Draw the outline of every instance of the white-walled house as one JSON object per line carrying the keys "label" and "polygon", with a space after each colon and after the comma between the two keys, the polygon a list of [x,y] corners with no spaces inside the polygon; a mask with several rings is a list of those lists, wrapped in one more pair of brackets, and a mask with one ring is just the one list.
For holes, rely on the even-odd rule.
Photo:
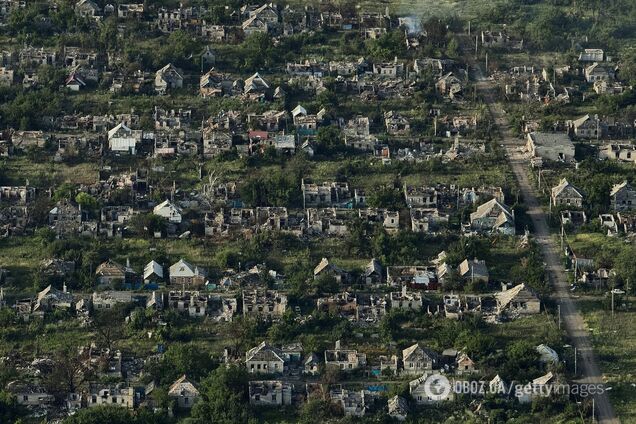
{"label": "white-walled house", "polygon": [[165,201],[158,205],[153,208],[153,214],[160,216],[167,219],[172,223],[178,224],[182,222],[182,217],[180,208],[173,204],[169,200],[165,200]]}
{"label": "white-walled house", "polygon": [[183,375],[170,386],[168,393],[169,397],[176,399],[179,408],[190,409],[199,397],[200,393],[194,384],[187,379],[186,375]]}
{"label": "white-walled house", "polygon": [[280,373],[284,372],[285,360],[281,350],[266,343],[267,342],[263,342],[246,353],[246,367],[249,373],[268,373],[266,374]]}
{"label": "white-walled house", "polygon": [[121,123],[108,131],[108,140],[109,148],[111,151],[119,153],[136,154],[136,149],[137,145],[141,140],[141,131],[131,129],[123,123]]}

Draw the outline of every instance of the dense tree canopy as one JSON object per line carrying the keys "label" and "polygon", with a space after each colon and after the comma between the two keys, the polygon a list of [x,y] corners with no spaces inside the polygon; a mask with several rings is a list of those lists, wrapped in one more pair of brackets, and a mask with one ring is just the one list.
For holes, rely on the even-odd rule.
{"label": "dense tree canopy", "polygon": [[202,424],[212,422],[220,424],[238,424],[250,422],[250,413],[247,404],[247,374],[245,369],[234,366],[229,367],[220,367],[215,370],[202,382],[200,390],[201,398],[195,405],[191,415],[193,422]]}

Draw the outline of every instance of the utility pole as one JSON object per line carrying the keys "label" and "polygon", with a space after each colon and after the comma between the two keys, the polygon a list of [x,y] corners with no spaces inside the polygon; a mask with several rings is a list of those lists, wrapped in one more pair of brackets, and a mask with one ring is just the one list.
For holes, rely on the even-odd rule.
{"label": "utility pole", "polygon": [[457,208],[459,211],[460,199],[460,192],[459,185],[457,185]]}
{"label": "utility pole", "polygon": [[559,304],[557,305],[558,309],[558,325],[559,331],[561,328],[561,305]]}
{"label": "utility pole", "polygon": [[578,348],[574,347],[574,375],[576,378],[577,374],[577,349]]}
{"label": "utility pole", "polygon": [[561,248],[562,252],[564,248],[564,241],[565,235],[564,226],[562,222],[561,227]]}
{"label": "utility pole", "polygon": [[487,77],[489,73],[488,64],[488,53],[486,53],[485,58],[485,65],[486,75]]}
{"label": "utility pole", "polygon": [[574,281],[576,281],[578,274],[578,260],[575,253],[574,255],[573,253],[574,259]]}

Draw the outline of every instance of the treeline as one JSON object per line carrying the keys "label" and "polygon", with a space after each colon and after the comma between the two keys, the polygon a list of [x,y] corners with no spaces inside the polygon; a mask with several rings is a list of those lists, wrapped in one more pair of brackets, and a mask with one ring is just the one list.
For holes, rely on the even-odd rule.
{"label": "treeline", "polygon": [[[630,0],[599,1],[595,0],[498,0],[500,1],[485,3],[476,17],[477,25],[482,28],[501,29],[501,24],[506,24],[510,33],[524,39],[528,45],[536,50],[563,51],[584,47],[600,47],[614,52],[619,56],[634,57],[633,45],[636,38],[634,23],[636,19],[636,3]],[[624,60],[623,64],[629,67],[629,79],[634,79],[633,61]]]}

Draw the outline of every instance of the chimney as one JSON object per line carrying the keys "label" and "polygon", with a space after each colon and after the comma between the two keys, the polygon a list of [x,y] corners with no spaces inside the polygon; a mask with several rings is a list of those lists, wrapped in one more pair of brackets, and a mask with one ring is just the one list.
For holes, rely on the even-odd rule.
{"label": "chimney", "polygon": [[405,297],[407,293],[407,286],[405,283],[402,287],[402,296]]}
{"label": "chimney", "polygon": [[341,348],[341,341],[339,340],[338,339],[335,343],[335,350],[340,350]]}
{"label": "chimney", "polygon": [[66,293],[67,293],[67,287],[65,281],[63,284],[63,292]]}

